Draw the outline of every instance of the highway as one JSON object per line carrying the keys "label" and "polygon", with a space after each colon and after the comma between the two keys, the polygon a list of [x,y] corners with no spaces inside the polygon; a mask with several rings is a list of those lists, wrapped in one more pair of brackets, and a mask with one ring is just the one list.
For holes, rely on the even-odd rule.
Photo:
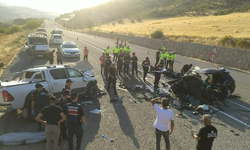
{"label": "highway", "polygon": [[[84,106],[86,114],[88,125],[85,131],[83,141],[83,148],[90,149],[122,149],[126,150],[141,149],[145,150],[150,149],[155,149],[155,140],[153,124],[155,119],[155,113],[152,106],[145,98],[148,95],[143,91],[133,92],[135,91],[118,90],[119,100],[115,103],[108,102],[113,96],[112,92],[94,100],[92,105]],[[228,107],[222,106],[219,107],[215,106],[210,107],[214,117],[214,125],[218,130],[218,136],[215,140],[213,150],[249,150],[250,148],[250,82],[250,73],[228,68],[232,76],[236,81],[237,86],[234,95],[240,96],[240,98],[229,98],[225,101]],[[86,45],[90,51],[89,61],[82,61],[82,54],[80,59],[64,59],[65,64],[71,65],[81,70],[90,69],[94,69],[99,88],[104,89],[105,84],[104,79],[100,72],[99,58],[102,54],[103,50],[109,45],[112,49],[115,45],[115,40],[71,31],[64,28],[52,21],[46,20],[45,25],[48,34],[54,29],[59,28],[64,31],[64,41],[74,41],[82,51]],[[170,137],[172,150],[188,150],[195,149],[196,142],[191,136],[191,132],[194,130],[198,131],[202,125],[201,120],[201,115],[194,116],[190,110],[182,110],[183,117],[175,117],[175,129],[173,133]],[[19,111],[10,113],[2,113],[0,120],[0,133],[13,132],[36,131],[35,123],[26,120],[18,115]],[[192,64],[201,68],[215,68],[217,65],[177,55],[174,67],[174,72],[179,72],[184,64]],[[21,50],[17,57],[6,70],[1,79],[8,77],[12,73],[31,67],[26,65],[25,54],[24,50]],[[135,53],[141,63],[148,56],[152,64],[155,64],[155,50],[127,43]],[[5,150],[24,149],[24,150],[31,149],[43,150],[45,143],[41,143],[31,145],[7,147],[7,146],[0,147]],[[119,80],[129,86],[137,84],[143,85],[141,73],[138,77],[134,78],[130,77],[120,77]],[[102,109],[101,115],[90,114],[89,111],[96,108]],[[44,59],[37,60],[35,65],[48,65],[48,61]],[[65,141],[59,149],[67,149],[67,142]],[[147,80],[153,84],[153,76],[149,75]],[[166,78],[162,78],[160,82],[166,82],[171,79]],[[171,107],[176,114],[181,112]],[[106,135],[107,139],[101,137],[102,133]],[[110,138],[114,139],[114,143],[109,142]],[[162,142],[162,150],[164,147],[163,140]],[[142,69],[139,63],[139,69]]]}

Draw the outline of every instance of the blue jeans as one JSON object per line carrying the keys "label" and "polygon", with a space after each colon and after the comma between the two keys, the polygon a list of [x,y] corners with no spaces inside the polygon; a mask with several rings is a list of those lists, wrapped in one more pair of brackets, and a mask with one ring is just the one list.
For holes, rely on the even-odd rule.
{"label": "blue jeans", "polygon": [[166,150],[170,150],[170,146],[169,135],[169,131],[164,131],[166,132],[162,131],[161,131],[157,129],[155,130],[156,138],[156,150],[160,150],[160,146],[161,138],[162,135],[165,141],[165,144]]}
{"label": "blue jeans", "polygon": [[70,124],[69,122],[68,127],[68,135],[69,137],[68,142],[69,146],[69,150],[73,150],[73,138],[75,134],[77,140],[76,145],[76,150],[80,150],[81,146],[82,136],[83,138],[83,132],[84,132],[81,124]]}

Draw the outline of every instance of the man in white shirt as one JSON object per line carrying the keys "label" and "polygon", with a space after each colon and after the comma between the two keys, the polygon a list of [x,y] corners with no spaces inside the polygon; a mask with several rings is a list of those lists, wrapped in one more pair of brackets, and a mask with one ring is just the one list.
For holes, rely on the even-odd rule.
{"label": "man in white shirt", "polygon": [[[168,99],[164,98],[163,98],[157,97],[159,98],[152,99],[151,102],[157,114],[157,117],[154,123],[155,130],[156,136],[156,149],[159,150],[160,150],[161,135],[164,139],[165,140],[166,150],[170,150],[170,146],[169,135],[170,134],[173,132],[174,126],[174,114],[172,110],[168,109],[169,103]],[[158,101],[161,100],[162,108],[157,105],[156,102]],[[170,131],[169,128],[169,124],[170,126]]]}

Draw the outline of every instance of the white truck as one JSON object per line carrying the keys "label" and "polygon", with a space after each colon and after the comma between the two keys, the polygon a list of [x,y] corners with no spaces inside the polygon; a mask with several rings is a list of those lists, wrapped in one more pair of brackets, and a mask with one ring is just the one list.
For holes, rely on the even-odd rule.
{"label": "white truck", "polygon": [[46,57],[49,52],[49,50],[50,48],[48,44],[48,40],[47,36],[38,34],[32,34],[28,35],[28,40],[27,42],[29,46],[33,47],[33,48],[35,52],[36,56],[41,57]]}
{"label": "white truck", "polygon": [[5,81],[0,83],[0,92],[3,94],[0,97],[0,106],[7,106],[9,110],[24,109],[28,112],[27,117],[32,115],[30,114],[31,96],[32,93],[35,89],[35,83],[39,83],[43,84],[45,89],[47,90],[53,95],[58,98],[61,96],[61,92],[66,83],[66,80],[70,78],[70,79],[74,81],[72,85],[72,92],[75,92],[81,95],[87,96],[92,99],[96,97],[98,88],[97,87],[97,82],[95,78],[92,70],[79,71],[78,69],[68,66],[49,66],[45,67],[30,68],[26,70],[16,73],[11,76]]}

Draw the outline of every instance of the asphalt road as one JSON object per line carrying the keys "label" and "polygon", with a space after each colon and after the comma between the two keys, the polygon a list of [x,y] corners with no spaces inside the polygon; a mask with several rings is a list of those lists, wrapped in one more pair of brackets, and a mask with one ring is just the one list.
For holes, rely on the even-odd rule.
{"label": "asphalt road", "polygon": [[[88,124],[84,134],[82,149],[93,149],[97,150],[102,149],[117,149],[126,150],[141,149],[146,150],[151,149],[155,149],[155,140],[153,124],[155,117],[155,113],[150,103],[147,99],[151,95],[144,91],[135,91],[120,89],[118,93],[119,98],[118,102],[110,103],[109,100],[115,96],[110,88],[110,94],[104,95],[92,100],[93,104],[84,106],[85,111]],[[231,69],[229,69],[236,82],[237,86],[235,93],[241,97],[237,99],[230,98],[226,100],[228,107],[220,106],[220,109],[213,105],[214,126],[218,129],[219,137],[215,140],[213,150],[250,150],[250,114],[249,116],[250,104],[249,93],[250,77],[249,73]],[[103,51],[108,45],[112,47],[115,45],[115,40],[75,32],[60,28],[64,30],[64,41],[74,41],[83,51],[84,45],[90,49],[89,61],[82,61],[82,55],[80,59],[64,59],[65,64],[69,64],[81,70],[93,68],[97,79],[99,88],[104,89],[105,83],[104,79],[100,72],[99,59]],[[195,149],[196,142],[191,136],[192,130],[198,130],[203,126],[200,120],[202,115],[193,116],[192,111],[186,110],[182,110],[183,117],[175,117],[175,129],[173,133],[170,137],[172,150],[190,150]],[[0,119],[0,134],[10,132],[35,132],[37,129],[35,123],[21,117],[19,111],[15,111],[10,113],[2,113]],[[6,70],[3,75],[2,79],[7,77],[14,72],[29,68],[25,59],[25,53],[22,49],[18,56]],[[215,67],[214,64],[209,63],[180,56],[177,56],[174,69],[177,73],[185,63],[191,63],[202,68],[207,67]],[[129,44],[131,48],[137,55],[140,62],[148,56],[153,64],[154,62],[155,50],[135,45]],[[41,143],[21,146],[2,146],[0,149],[7,150],[34,150],[45,150],[45,142]],[[134,78],[130,76],[125,76],[119,77],[119,81],[130,87],[137,84],[144,85],[141,81],[142,76],[140,73],[138,77]],[[48,32],[56,28],[52,21],[45,21],[45,27]],[[45,59],[36,60],[36,65],[48,65],[48,61]],[[99,115],[89,113],[89,111],[96,108],[101,109],[102,113]],[[60,149],[67,149],[67,141],[64,141]],[[153,78],[148,76],[149,82],[153,83]],[[171,107],[177,115],[179,111]],[[108,137],[104,139],[100,135],[104,134]],[[170,80],[162,78],[162,82]],[[108,140],[114,139],[113,144]],[[164,144],[162,140],[162,148],[164,148]],[[214,111],[218,109],[223,111]]]}

